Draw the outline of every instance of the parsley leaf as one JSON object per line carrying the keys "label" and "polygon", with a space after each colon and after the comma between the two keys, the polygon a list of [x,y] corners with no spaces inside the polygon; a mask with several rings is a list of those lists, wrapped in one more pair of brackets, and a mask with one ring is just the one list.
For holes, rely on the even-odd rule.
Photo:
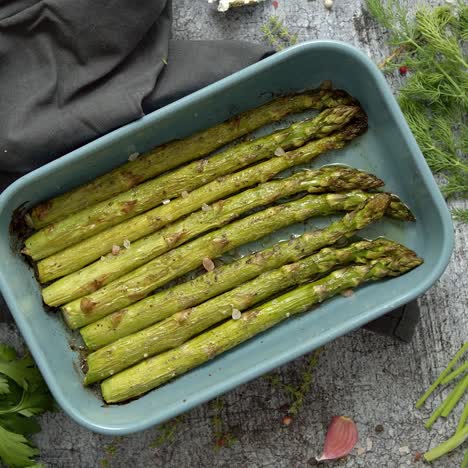
{"label": "parsley leaf", "polygon": [[0,394],[5,394],[9,393],[10,390],[9,389],[8,380],[4,377],[0,375]]}
{"label": "parsley leaf", "polygon": [[0,351],[0,374],[3,374],[13,380],[22,388],[27,390],[28,386],[28,378],[31,374],[31,368],[34,368],[34,364],[31,358],[27,357],[19,360],[16,359],[16,353],[13,354],[6,349],[5,345],[2,345]]}
{"label": "parsley leaf", "polygon": [[12,467],[27,467],[34,463],[33,457],[37,455],[39,451],[31,446],[23,435],[8,431],[0,426],[0,457],[6,464]]}
{"label": "parsley leaf", "polygon": [[40,426],[35,416],[53,408],[53,400],[41,375],[30,356],[18,358],[15,349],[0,343],[0,458],[4,463],[12,468],[39,467],[33,459],[39,452],[26,437],[40,431]]}

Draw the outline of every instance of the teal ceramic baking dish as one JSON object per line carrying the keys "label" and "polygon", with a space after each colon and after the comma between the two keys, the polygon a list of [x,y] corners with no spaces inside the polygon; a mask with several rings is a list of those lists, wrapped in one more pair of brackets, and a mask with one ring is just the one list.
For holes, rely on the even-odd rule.
{"label": "teal ceramic baking dish", "polygon": [[[144,429],[168,419],[262,374],[368,322],[422,294],[436,281],[446,268],[453,246],[453,228],[446,204],[383,76],[365,54],[349,45],[330,41],[317,41],[299,45],[277,54],[105,136],[23,177],[5,190],[0,199],[0,282],[1,290],[24,337],[57,402],[74,420],[93,431],[112,435],[126,434]],[[9,229],[13,213],[20,206],[29,206],[83,183],[124,162],[131,153],[145,151],[168,140],[182,137],[220,122],[237,113],[266,102],[274,94],[291,92],[317,87],[323,80],[332,80],[335,87],[344,89],[360,100],[369,117],[369,131],[344,150],[323,157],[314,164],[341,162],[375,173],[386,181],[386,189],[396,192],[410,205],[417,218],[417,223],[404,224],[389,220],[381,221],[363,234],[369,237],[384,235],[406,244],[425,259],[425,264],[405,276],[361,287],[352,297],[332,299],[313,311],[286,322],[143,397],[123,405],[105,406],[96,391],[82,387],[77,355],[70,347],[71,337],[59,317],[45,310],[33,272],[20,255]],[[294,226],[263,242],[304,230],[304,226]],[[321,224],[326,220],[314,220],[308,226]]]}

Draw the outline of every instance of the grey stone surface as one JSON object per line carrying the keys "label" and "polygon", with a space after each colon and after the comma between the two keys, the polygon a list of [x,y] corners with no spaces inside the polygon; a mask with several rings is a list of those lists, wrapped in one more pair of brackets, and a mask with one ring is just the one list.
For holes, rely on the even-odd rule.
{"label": "grey stone surface", "polygon": [[[423,422],[443,397],[438,393],[422,411],[414,410],[414,402],[435,378],[468,335],[468,227],[456,224],[456,248],[450,264],[444,275],[420,300],[422,319],[412,343],[408,344],[360,330],[344,336],[325,346],[313,375],[312,387],[306,395],[303,408],[290,426],[283,425],[281,420],[290,401],[283,391],[262,378],[242,386],[222,397],[223,407],[220,413],[223,423],[237,439],[231,448],[215,448],[213,416],[218,413],[210,403],[189,412],[175,428],[174,436],[157,448],[154,443],[163,431],[159,427],[123,438],[112,438],[94,434],[77,425],[61,412],[49,414],[42,417],[43,430],[35,439],[42,452],[41,460],[46,466],[62,468],[91,468],[105,465],[104,458],[110,467],[245,467],[300,468],[314,465],[314,457],[320,453],[327,424],[334,415],[348,414],[358,423],[360,435],[359,450],[355,450],[351,456],[332,465],[343,467],[393,468],[424,465],[413,460],[417,452],[423,452],[449,436],[456,425],[456,417],[437,424],[431,432],[424,430]],[[186,39],[219,39],[223,38],[263,41],[260,26],[272,15],[278,15],[301,40],[316,39],[336,39],[349,42],[363,49],[377,61],[388,53],[382,33],[364,16],[360,0],[336,0],[331,12],[325,9],[321,0],[280,0],[277,11],[269,0],[263,4],[223,15],[203,0],[174,0],[174,37]],[[283,383],[297,383],[307,363],[306,356],[279,369],[279,377]],[[0,324],[0,338],[21,347],[21,340],[14,325]],[[437,468],[460,466],[462,450],[433,464]],[[383,433],[375,430],[377,425],[383,426]],[[459,404],[456,413],[462,412]]]}

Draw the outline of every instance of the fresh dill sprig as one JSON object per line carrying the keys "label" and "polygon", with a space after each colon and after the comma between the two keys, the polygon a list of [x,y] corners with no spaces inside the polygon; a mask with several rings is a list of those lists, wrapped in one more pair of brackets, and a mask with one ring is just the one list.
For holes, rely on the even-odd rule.
{"label": "fresh dill sprig", "polygon": [[298,39],[296,34],[291,34],[288,29],[277,16],[271,16],[266,24],[261,27],[261,31],[262,31],[265,38],[273,48],[277,50],[281,50],[289,46],[296,44]]}
{"label": "fresh dill sprig", "polygon": [[[368,12],[388,31],[390,44],[396,49],[381,65],[384,71],[392,71],[403,66],[409,70],[409,74],[399,92],[399,102],[408,123],[432,171],[443,176],[442,190],[446,196],[468,196],[468,135],[467,126],[468,104],[468,59],[465,54],[468,37],[468,7],[460,0],[456,5],[431,8],[421,6],[416,11],[414,17],[410,16],[411,2],[404,0],[366,0]],[[458,215],[458,219],[466,222],[466,216]]]}
{"label": "fresh dill sprig", "polygon": [[272,386],[278,388],[287,394],[291,402],[287,410],[287,414],[293,416],[298,415],[303,406],[304,400],[311,387],[313,380],[313,373],[318,363],[318,359],[321,349],[318,349],[311,353],[307,361],[305,369],[300,375],[300,382],[298,386],[282,382],[279,373],[267,375],[266,378]]}
{"label": "fresh dill sprig", "polygon": [[157,427],[158,431],[157,435],[154,440],[150,443],[149,447],[154,449],[160,447],[169,442],[172,442],[175,438],[178,429],[181,423],[184,422],[184,416],[180,416],[172,419],[162,424]]}
{"label": "fresh dill sprig", "polygon": [[229,426],[227,422],[222,418],[222,414],[224,410],[225,403],[222,397],[219,397],[211,401],[210,406],[213,412],[211,419],[213,435],[214,435],[214,447],[217,451],[222,448],[230,448],[237,442],[237,438],[232,434]]}
{"label": "fresh dill sprig", "polygon": [[458,208],[457,209],[453,209],[452,212],[453,219],[464,223],[468,223],[468,209],[464,209]]}

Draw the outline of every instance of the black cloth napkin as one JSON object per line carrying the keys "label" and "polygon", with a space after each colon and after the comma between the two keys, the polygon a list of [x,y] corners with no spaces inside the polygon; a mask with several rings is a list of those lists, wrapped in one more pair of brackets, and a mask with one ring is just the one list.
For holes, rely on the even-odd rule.
{"label": "black cloth napkin", "polygon": [[[272,51],[263,46],[239,41],[179,41],[170,39],[172,16],[171,0],[9,0],[0,3],[0,190],[22,175],[108,132],[270,55]],[[402,309],[393,313],[392,318],[379,321],[374,330],[399,337],[406,340],[411,338],[418,316],[417,309],[410,314]],[[6,305],[0,301],[0,318],[7,316]]]}

